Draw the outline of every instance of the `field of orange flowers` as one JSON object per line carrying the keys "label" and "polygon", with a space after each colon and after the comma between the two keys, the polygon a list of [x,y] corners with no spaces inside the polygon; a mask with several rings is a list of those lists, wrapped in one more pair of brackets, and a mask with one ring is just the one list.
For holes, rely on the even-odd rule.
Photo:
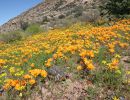
{"label": "field of orange flowers", "polygon": [[91,73],[88,74],[90,74],[97,71],[100,67],[103,68],[108,71],[115,74],[121,74],[121,69],[120,60],[123,54],[121,53],[125,50],[130,46],[130,19],[126,19],[128,20],[122,20],[117,22],[112,26],[108,26],[106,27],[102,26],[94,27],[91,25],[86,25],[76,24],[66,29],[59,29],[51,30],[46,33],[45,32],[31,36],[26,39],[24,39],[21,41],[17,41],[14,43],[8,43],[0,42],[0,85],[1,89],[4,89],[4,91],[15,91],[19,93],[25,92],[27,88],[27,87],[31,87],[35,86],[38,82],[39,80],[44,82],[49,74],[48,75],[47,69],[51,68],[54,65],[62,65],[68,63],[72,57],[76,57],[80,59],[80,61],[75,67],[73,66],[69,66],[72,67],[78,71],[82,71],[86,69]]}

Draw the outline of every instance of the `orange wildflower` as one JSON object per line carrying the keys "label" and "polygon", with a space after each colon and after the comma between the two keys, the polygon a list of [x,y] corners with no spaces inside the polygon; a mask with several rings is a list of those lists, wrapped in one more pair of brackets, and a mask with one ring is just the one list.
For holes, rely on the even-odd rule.
{"label": "orange wildflower", "polygon": [[45,70],[41,70],[41,76],[45,78],[47,76],[47,72]]}
{"label": "orange wildflower", "polygon": [[35,66],[35,64],[33,63],[30,65],[33,69]]}
{"label": "orange wildflower", "polygon": [[83,67],[81,66],[77,66],[77,70],[79,71],[83,69]]}
{"label": "orange wildflower", "polygon": [[30,82],[29,83],[32,85],[36,83],[37,82],[33,79],[32,79],[28,81]]}
{"label": "orange wildflower", "polygon": [[31,76],[27,74],[23,76],[25,80],[26,79],[30,79],[31,77]]}

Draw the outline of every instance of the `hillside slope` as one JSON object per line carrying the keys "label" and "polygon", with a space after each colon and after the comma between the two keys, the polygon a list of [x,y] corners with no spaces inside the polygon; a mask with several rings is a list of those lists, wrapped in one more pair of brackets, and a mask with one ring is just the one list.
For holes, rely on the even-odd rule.
{"label": "hillside slope", "polygon": [[115,23],[115,25],[107,27],[102,26],[94,27],[89,24],[85,25],[81,24],[76,24],[66,29],[57,29],[48,31],[48,34],[44,33],[40,33],[36,35],[31,36],[23,40],[11,43],[0,42],[0,85],[3,97],[15,100],[52,100],[59,100],[57,99],[68,100],[112,100],[120,98],[130,99],[129,93],[130,93],[129,87],[130,83],[130,58],[130,40],[130,19],[126,19]]}
{"label": "hillside slope", "polygon": [[[21,29],[23,24],[26,23],[30,24],[31,23],[39,23],[43,26],[40,27],[47,29],[50,29],[54,27],[60,26],[64,26],[62,25],[65,24],[65,20],[62,19],[67,19],[75,21],[74,19],[78,19],[78,17],[83,17],[84,17],[86,21],[97,20],[100,14],[98,10],[98,6],[100,5],[103,0],[46,0],[46,1],[41,3],[25,12],[14,18],[10,20],[6,23],[1,26],[0,27],[0,33],[5,33],[9,31],[13,31]],[[84,18],[80,18],[82,19]]]}

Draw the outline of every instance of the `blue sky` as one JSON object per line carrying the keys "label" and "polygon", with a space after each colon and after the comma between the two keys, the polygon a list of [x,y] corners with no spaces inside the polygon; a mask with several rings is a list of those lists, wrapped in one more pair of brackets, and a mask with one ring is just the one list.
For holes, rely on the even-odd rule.
{"label": "blue sky", "polygon": [[43,1],[44,0],[0,0],[0,25],[4,24],[6,22],[10,19],[17,16],[18,15],[30,8],[34,6]]}

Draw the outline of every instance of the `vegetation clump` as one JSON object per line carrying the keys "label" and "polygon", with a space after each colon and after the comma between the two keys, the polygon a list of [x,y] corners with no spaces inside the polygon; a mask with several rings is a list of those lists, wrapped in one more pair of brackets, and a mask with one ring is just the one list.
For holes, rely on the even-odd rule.
{"label": "vegetation clump", "polygon": [[106,4],[103,6],[102,7],[103,9],[109,11],[107,13],[111,14],[117,17],[126,17],[124,16],[130,14],[130,1],[128,0],[108,0]]}
{"label": "vegetation clump", "polygon": [[32,24],[28,25],[27,23],[23,23],[22,26],[22,30],[19,30],[5,33],[0,34],[0,41],[6,42],[7,43],[22,40],[20,39],[27,38],[29,36],[39,33],[43,31],[42,28],[41,29],[39,24]]}

